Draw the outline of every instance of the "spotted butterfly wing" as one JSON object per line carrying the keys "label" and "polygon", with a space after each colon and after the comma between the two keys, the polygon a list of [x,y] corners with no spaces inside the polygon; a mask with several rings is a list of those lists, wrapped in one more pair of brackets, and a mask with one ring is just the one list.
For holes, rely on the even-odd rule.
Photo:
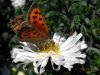
{"label": "spotted butterfly wing", "polygon": [[22,25],[21,25],[24,20],[23,16],[21,15],[19,15],[15,17],[14,20],[11,21],[11,27],[14,32],[19,32],[22,27]]}
{"label": "spotted butterfly wing", "polygon": [[37,3],[33,3],[31,6],[31,8],[29,10],[26,20],[27,26],[22,28],[19,33],[20,37],[20,41],[25,41],[34,43],[38,42],[42,42],[48,39],[49,34],[47,25],[46,24],[45,20],[38,7],[37,8]]}
{"label": "spotted butterfly wing", "polygon": [[38,9],[38,4],[37,3],[33,3],[29,10],[27,18],[28,22],[34,27],[41,31],[46,32],[44,33],[48,34],[48,28],[46,24],[45,20],[39,8]]}

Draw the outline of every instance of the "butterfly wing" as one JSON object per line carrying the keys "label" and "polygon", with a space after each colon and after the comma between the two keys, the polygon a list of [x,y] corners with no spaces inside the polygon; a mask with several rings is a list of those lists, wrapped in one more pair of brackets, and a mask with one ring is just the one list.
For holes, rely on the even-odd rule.
{"label": "butterfly wing", "polygon": [[15,32],[19,32],[19,31],[22,27],[22,25],[21,25],[24,20],[23,16],[21,15],[19,15],[15,17],[13,21],[12,19],[11,26],[12,30]]}
{"label": "butterfly wing", "polygon": [[[20,37],[20,41],[26,41],[26,42],[37,43],[38,42],[39,43],[43,42],[44,40],[46,40],[48,37],[44,37],[45,36],[45,33],[41,31],[41,32],[35,29],[30,27],[24,27],[21,29],[19,33],[20,35],[19,37]],[[42,37],[43,37],[43,38]],[[44,39],[43,39],[44,38]]]}
{"label": "butterfly wing", "polygon": [[48,28],[46,24],[45,20],[39,8],[37,6],[39,5],[37,3],[33,3],[30,8],[27,16],[27,20],[29,23],[31,25],[37,29],[37,30],[41,32],[42,30],[46,35],[47,36],[49,32],[48,33]]}
{"label": "butterfly wing", "polygon": [[49,34],[47,25],[46,24],[45,20],[38,7],[37,8],[37,3],[33,3],[30,8],[27,16],[26,21],[27,21],[29,25],[26,26],[28,27],[23,27],[20,31],[20,40],[23,41],[34,42],[32,43],[38,42],[42,42],[46,40],[47,39],[48,39]]}
{"label": "butterfly wing", "polygon": [[[26,18],[27,19],[23,21],[22,19],[20,23],[20,20],[18,20],[18,23],[14,22],[18,25],[17,26],[15,25],[15,27],[12,27],[15,28],[16,27],[17,30],[18,30],[19,34],[19,40],[25,42],[23,41],[34,43],[40,42],[38,43],[45,41],[47,38],[48,40],[49,35],[48,28],[46,24],[45,20],[38,7],[37,8],[37,3],[33,3],[30,8],[28,14]],[[21,27],[18,27],[19,26]],[[15,29],[14,30],[16,31]]]}

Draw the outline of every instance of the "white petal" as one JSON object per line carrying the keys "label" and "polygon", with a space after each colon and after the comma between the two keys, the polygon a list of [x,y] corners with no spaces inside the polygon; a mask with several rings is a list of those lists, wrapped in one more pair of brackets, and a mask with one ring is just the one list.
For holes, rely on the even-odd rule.
{"label": "white petal", "polygon": [[88,45],[84,44],[82,46],[81,44],[81,49],[84,49],[88,47],[86,46]]}
{"label": "white petal", "polygon": [[61,37],[59,34],[55,33],[53,37],[53,40],[54,42],[59,44],[60,45],[64,42],[66,41],[65,37]]}
{"label": "white petal", "polygon": [[12,5],[16,8],[22,7],[25,3],[26,0],[10,0],[12,1]]}
{"label": "white petal", "polygon": [[72,41],[73,39],[77,34],[76,32],[66,40],[61,46],[61,48],[66,46],[64,45],[66,45]]}
{"label": "white petal", "polygon": [[40,70],[40,74],[41,74],[46,70],[44,69],[47,64],[49,58],[48,57],[44,60],[43,61],[41,64]]}
{"label": "white petal", "polygon": [[53,37],[53,41],[57,43],[59,43],[60,36],[58,35],[60,34],[55,33]]}
{"label": "white petal", "polygon": [[66,41],[65,37],[61,37],[60,40],[61,42],[65,42]]}
{"label": "white petal", "polygon": [[[37,56],[36,59],[38,60],[34,61],[34,64],[33,62],[35,72],[39,74],[43,73],[45,70],[46,69],[44,69],[47,64],[49,57],[48,56],[46,57],[47,56],[42,57],[42,58]],[[39,66],[41,67],[39,68],[41,69],[37,70]],[[40,58],[41,58],[41,59],[40,60]]]}
{"label": "white petal", "polygon": [[44,68],[47,64],[49,57],[48,57],[44,60],[43,61],[41,65],[41,68]]}
{"label": "white petal", "polygon": [[85,58],[86,56],[86,54],[82,54],[79,56],[77,57]]}
{"label": "white petal", "polygon": [[19,41],[19,43],[24,44],[22,45],[27,46],[27,42],[23,42]]}
{"label": "white petal", "polygon": [[60,65],[64,64],[64,57],[59,55],[52,55],[51,59],[53,63],[54,62],[56,65]]}
{"label": "white petal", "polygon": [[79,34],[68,43],[66,42],[67,43],[62,46],[61,47],[62,51],[64,47],[67,49],[68,49],[74,46],[78,40],[82,37],[82,34],[81,33]]}
{"label": "white petal", "polygon": [[[34,67],[34,69],[35,73],[40,74],[41,74],[46,70],[44,68],[40,68],[40,70],[38,70],[39,65],[38,67]],[[35,64],[35,66],[36,66],[36,65]]]}
{"label": "white petal", "polygon": [[53,70],[59,71],[61,66],[60,65],[56,65],[59,67],[55,68],[54,67],[54,63],[51,59],[51,63]]}
{"label": "white petal", "polygon": [[70,72],[71,68],[73,68],[73,65],[70,65],[67,64],[63,65],[66,69],[67,67]]}
{"label": "white petal", "polygon": [[40,73],[38,74],[42,74],[45,70],[44,68],[40,68]]}
{"label": "white petal", "polygon": [[30,63],[34,61],[34,58],[36,54],[34,53],[30,53],[26,52],[26,53],[21,54],[23,53],[19,54],[17,54],[15,58],[12,60],[15,62],[19,62]]}
{"label": "white petal", "polygon": [[38,69],[38,67],[34,67],[34,69],[35,73],[39,74]]}
{"label": "white petal", "polygon": [[32,62],[36,60],[36,56],[39,55],[35,52],[32,52],[31,50],[31,52],[23,50],[24,49],[14,48],[13,49],[11,52],[11,56],[12,54],[11,58],[12,57],[14,62],[19,62],[28,63]]}
{"label": "white petal", "polygon": [[68,49],[64,48],[62,49],[62,53],[63,51],[69,53],[74,53],[81,50],[82,49],[88,48],[87,47],[87,45],[83,43],[83,41],[79,42],[72,47]]}

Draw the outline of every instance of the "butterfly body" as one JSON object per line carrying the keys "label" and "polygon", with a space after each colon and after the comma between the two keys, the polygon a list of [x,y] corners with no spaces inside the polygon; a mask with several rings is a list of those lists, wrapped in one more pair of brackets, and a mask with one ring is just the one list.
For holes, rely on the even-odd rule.
{"label": "butterfly body", "polygon": [[[27,19],[21,20],[18,18],[17,17],[18,22],[20,21],[20,23],[18,23],[16,21],[13,22],[16,22],[14,25],[16,26],[14,26],[13,27],[13,31],[16,32],[16,30],[19,34],[19,40],[23,42],[25,41],[26,42],[36,43],[40,43],[43,42],[49,38],[49,33],[48,28],[46,24],[45,20],[42,14],[41,13],[40,9],[37,7],[37,3],[33,3],[31,6],[31,8],[30,8],[26,18]],[[17,24],[18,26],[15,25]],[[18,28],[19,25],[19,30]]]}

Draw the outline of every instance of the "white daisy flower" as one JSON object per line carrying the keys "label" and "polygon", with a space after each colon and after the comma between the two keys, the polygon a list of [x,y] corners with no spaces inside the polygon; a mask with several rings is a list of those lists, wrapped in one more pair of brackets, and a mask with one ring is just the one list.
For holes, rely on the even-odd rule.
{"label": "white daisy flower", "polygon": [[[76,32],[66,40],[65,38],[60,36],[59,34],[55,33],[52,40],[49,40],[44,43],[39,47],[37,45],[30,43],[24,42],[20,42],[23,44],[22,48],[13,48],[13,51],[12,49],[11,53],[13,60],[13,62],[18,63],[16,62],[21,62],[26,65],[30,63],[33,63],[34,69],[35,72],[40,74],[44,72],[45,70],[45,66],[46,66],[49,59],[50,59],[52,66],[53,69],[58,71],[59,69],[60,71],[60,66],[62,66],[66,68],[68,68],[68,70],[72,70],[70,69],[74,67],[72,66],[77,63],[82,64],[86,63],[85,62],[84,58],[87,56],[85,54],[81,52],[83,49],[87,48],[87,44],[86,46],[84,39],[83,41],[79,41],[82,36],[81,32],[80,34],[77,34]],[[54,64],[58,65],[58,68],[54,68]],[[39,66],[40,68],[38,71]]]}
{"label": "white daisy flower", "polygon": [[25,2],[27,1],[25,0],[10,0],[12,1],[12,5],[16,8],[22,8],[20,7],[24,6]]}

